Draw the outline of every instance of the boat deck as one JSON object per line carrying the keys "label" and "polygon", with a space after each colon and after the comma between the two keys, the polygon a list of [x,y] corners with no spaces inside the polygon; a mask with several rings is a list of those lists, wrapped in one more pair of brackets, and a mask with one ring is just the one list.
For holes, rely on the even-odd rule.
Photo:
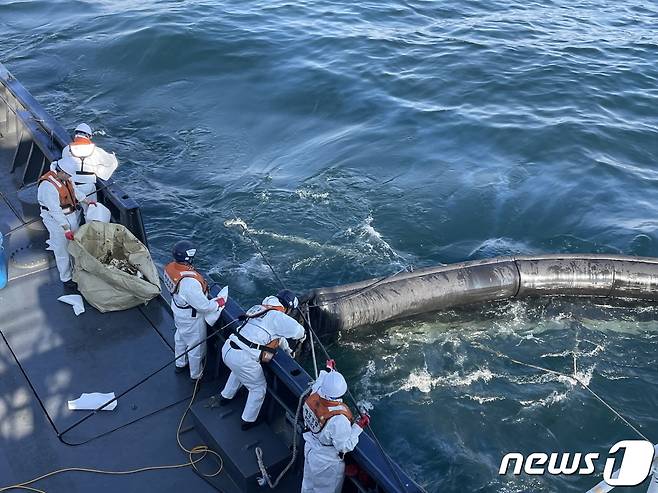
{"label": "boat deck", "polygon": [[[218,408],[208,406],[208,396],[218,393],[229,373],[220,360],[218,348],[244,311],[235,300],[229,299],[216,328],[220,333],[209,344],[204,381],[182,429],[181,438],[187,448],[205,444],[224,458],[224,472],[212,478],[203,478],[189,466],[189,455],[178,446],[176,430],[193,394],[193,385],[187,374],[173,374],[173,318],[166,293],[135,309],[102,314],[89,305],[84,313],[76,317],[72,308],[56,299],[64,294],[51,252],[46,251],[47,233],[39,218],[35,183],[51,162],[58,159],[70,136],[0,63],[0,231],[9,260],[9,284],[0,291],[0,490],[39,477],[44,478],[22,489],[41,492],[168,491],[244,493],[263,492],[254,449],[261,448],[270,474],[275,477],[288,461],[294,436],[300,442],[296,461],[276,489],[266,491],[287,492],[300,491],[303,466],[301,430],[295,410],[313,378],[294,359],[280,351],[265,370],[268,387],[260,424],[244,432],[238,426],[247,392],[238,393],[229,405]],[[386,454],[370,434],[363,433],[356,448],[345,459],[359,467],[359,475],[346,478],[342,493],[372,491],[396,493],[423,492]],[[112,211],[112,217],[148,245],[139,205],[115,183],[99,192],[99,199]],[[113,411],[100,411],[72,429],[72,425],[89,414],[85,411],[69,411],[67,402],[89,392],[113,392],[120,398]],[[151,467],[161,468],[135,474],[104,475],[77,471],[51,475],[53,471],[70,468],[127,471]],[[208,459],[198,464],[202,472],[216,472],[216,461]],[[158,369],[162,370],[125,395],[120,395]]]}
{"label": "boat deck", "polygon": [[[188,461],[188,455],[177,446],[176,429],[191,397],[193,386],[187,374],[174,375],[172,365],[120,399],[115,410],[100,412],[58,439],[59,434],[88,412],[68,410],[67,401],[78,398],[83,392],[121,392],[173,358],[173,320],[165,301],[159,298],[140,308],[103,314],[86,304],[86,313],[76,316],[71,307],[57,300],[64,293],[51,253],[44,250],[46,236],[39,222],[10,234],[6,252],[15,254],[18,264],[10,260],[9,284],[0,294],[0,488],[34,478],[58,469],[76,467],[121,471],[151,466],[181,464]],[[189,467],[127,475],[103,475],[78,472],[69,472],[44,479],[33,485],[37,489],[55,492],[171,491],[206,492],[217,491]],[[11,191],[11,183],[3,183],[0,174],[0,232],[5,233],[24,222],[18,201]],[[203,443],[188,417],[181,438],[187,447]],[[225,492],[240,491],[224,473],[213,481]],[[217,392],[221,381],[202,384],[198,399]],[[298,470],[278,491],[290,491],[301,481]],[[6,148],[0,152],[0,169],[6,169]],[[199,466],[209,472],[213,462]],[[232,404],[240,408],[242,399]]]}

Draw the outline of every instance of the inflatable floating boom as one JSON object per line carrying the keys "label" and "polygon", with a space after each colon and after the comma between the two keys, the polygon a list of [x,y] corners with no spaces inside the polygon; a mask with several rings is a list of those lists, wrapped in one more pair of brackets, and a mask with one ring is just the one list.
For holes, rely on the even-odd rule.
{"label": "inflatable floating boom", "polygon": [[315,289],[306,296],[315,329],[325,332],[352,328],[449,308],[482,302],[517,298],[560,295],[653,300],[658,299],[658,258],[633,257],[620,255],[574,254],[521,256],[500,257],[427,268],[335,287]]}

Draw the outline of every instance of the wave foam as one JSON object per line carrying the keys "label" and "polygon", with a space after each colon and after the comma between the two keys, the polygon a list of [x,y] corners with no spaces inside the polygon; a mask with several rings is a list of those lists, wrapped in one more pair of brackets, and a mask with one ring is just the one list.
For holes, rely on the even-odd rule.
{"label": "wave foam", "polygon": [[294,191],[300,199],[304,199],[311,200],[319,202],[323,202],[329,199],[329,192],[317,192],[312,190],[306,189],[298,189]]}
{"label": "wave foam", "polygon": [[433,388],[441,386],[444,387],[467,387],[478,381],[488,382],[495,376],[488,368],[479,369],[474,372],[461,375],[455,372],[445,376],[441,376],[433,377],[426,368],[414,371],[409,375],[400,388],[400,390],[407,391],[416,389],[424,393],[429,393]]}
{"label": "wave foam", "polygon": [[479,404],[483,404],[496,401],[502,401],[506,399],[504,397],[496,396],[480,396],[474,395],[466,394],[463,396],[474,401],[478,402]]}
{"label": "wave foam", "polygon": [[548,407],[552,405],[564,401],[568,396],[569,392],[562,392],[554,391],[546,397],[538,400],[520,400],[519,402],[520,404],[529,408],[544,407]]}

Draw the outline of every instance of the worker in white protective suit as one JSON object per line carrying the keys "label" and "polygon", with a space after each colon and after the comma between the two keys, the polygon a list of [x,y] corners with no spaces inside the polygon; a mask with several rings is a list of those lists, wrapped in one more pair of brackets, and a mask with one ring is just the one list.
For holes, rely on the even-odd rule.
{"label": "worker in white protective suit", "polygon": [[60,279],[67,289],[74,289],[76,285],[72,280],[70,259],[67,247],[68,241],[72,240],[79,227],[80,219],[79,204],[96,204],[93,200],[89,199],[74,185],[72,178],[77,168],[76,163],[70,159],[64,158],[53,162],[51,166],[52,170],[41,176],[38,182],[37,197],[41,210],[40,214],[44,225],[49,232],[48,249],[53,251]]}
{"label": "worker in white protective suit", "polygon": [[62,158],[72,157],[79,166],[73,178],[76,185],[82,192],[94,200],[97,200],[96,193],[96,183],[97,177],[107,181],[118,167],[118,162],[116,157],[113,153],[109,153],[97,146],[92,142],[93,132],[90,126],[84,122],[75,127],[73,141],[62,150]]}
{"label": "worker in white protective suit", "polygon": [[356,447],[363,429],[368,426],[370,419],[367,414],[363,414],[356,423],[352,425],[352,414],[348,406],[341,400],[348,388],[343,376],[337,371],[333,360],[327,360],[328,371],[322,370],[303,406],[304,423],[308,430],[303,435],[305,442],[304,456],[305,460],[301,493],[339,493],[343,486],[345,466],[342,456]]}
{"label": "worker in white protective suit", "polygon": [[209,286],[203,276],[195,270],[192,264],[196,253],[196,248],[190,241],[185,240],[177,242],[174,246],[173,251],[174,261],[166,265],[164,269],[164,282],[172,297],[171,308],[174,315],[175,331],[175,338],[176,373],[183,373],[189,365],[190,378],[195,381],[202,377],[203,369],[203,362],[206,352],[206,342],[201,343],[207,336],[207,330],[206,317],[216,320],[226,301],[226,297],[220,296],[209,299]]}
{"label": "worker in white protective suit", "polygon": [[289,315],[298,307],[298,298],[290,291],[284,289],[275,296],[267,296],[260,305],[255,305],[247,311],[245,322],[225,343],[222,349],[223,362],[232,370],[224,388],[220,394],[220,404],[224,405],[235,396],[242,385],[248,389],[248,396],[242,416],[242,430],[247,430],[255,425],[266,394],[266,381],[261,363],[270,362],[278,348],[291,352],[286,339],[304,340],[306,329]]}

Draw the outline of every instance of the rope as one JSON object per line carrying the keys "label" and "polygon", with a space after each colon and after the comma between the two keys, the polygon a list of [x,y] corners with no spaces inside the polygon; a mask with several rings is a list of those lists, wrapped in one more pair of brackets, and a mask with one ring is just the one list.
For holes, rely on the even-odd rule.
{"label": "rope", "polygon": [[[221,473],[224,465],[222,457],[216,452],[203,444],[195,446],[188,450],[182,443],[180,438],[182,426],[187,415],[196,397],[198,390],[200,379],[197,379],[195,385],[192,397],[188,405],[179,422],[176,436],[178,445],[184,452],[188,453],[189,459],[189,463],[198,473],[207,478],[214,477]],[[203,473],[197,468],[196,464],[205,458],[209,454],[214,456],[218,463],[218,467],[217,471],[211,474],[207,474]],[[193,459],[195,455],[202,455],[196,461]]]}
{"label": "rope", "polygon": [[109,435],[124,428],[128,427],[142,420],[173,407],[191,398],[191,394],[170,404],[164,406],[142,416],[97,435],[79,442],[62,441],[67,445],[72,446],[79,446],[87,444],[98,439]]}
{"label": "rope", "polygon": [[574,349],[572,353],[573,359],[573,371],[574,377],[577,373],[577,355],[579,351],[580,341],[579,335],[580,325],[577,325],[576,330],[576,334],[575,338],[576,342]]}
{"label": "rope", "polygon": [[[370,432],[370,436],[377,446],[397,481],[405,492],[407,489],[405,484],[400,477],[390,458],[386,453],[369,422],[367,427]],[[302,311],[300,310],[305,323],[307,324],[312,337],[314,337],[327,358],[327,359],[331,359],[331,358],[327,350],[320,340],[316,333],[313,329],[309,318],[307,319]],[[359,412],[361,414],[357,400],[348,388],[347,393],[348,396],[352,401]]]}
{"label": "rope", "polygon": [[[329,301],[323,301],[323,304],[335,304],[340,300],[347,299],[362,293],[399,274],[406,271],[413,272],[413,266],[405,266],[397,272],[384,276],[368,285],[355,291],[344,294],[332,299]],[[285,289],[286,287],[278,274],[268,259],[247,228],[242,223],[234,211],[232,209],[231,211],[237,223],[244,231],[256,250],[261,256],[273,274],[275,278],[282,288]],[[310,304],[306,305],[310,307],[320,307],[320,305]]]}
{"label": "rope", "polygon": [[[390,458],[385,452],[375,433],[370,424],[366,425],[371,433],[371,437],[378,447],[402,489],[406,491],[407,489],[400,477]],[[283,289],[287,288],[268,259],[251,235],[247,228],[243,226],[244,231],[275,277]],[[324,353],[327,359],[331,359],[330,355],[313,329],[310,321],[310,317],[307,318],[303,311],[299,310],[300,313],[311,334],[312,339],[314,338]],[[354,295],[371,288],[388,278],[401,272],[383,278],[355,292],[344,296]],[[348,396],[353,402],[358,410],[359,408],[358,403],[348,388],[347,393]],[[241,222],[233,210],[232,212],[237,222]]]}
{"label": "rope", "polygon": [[[272,489],[276,488],[283,477],[296,461],[298,434],[295,429],[293,436],[293,446],[292,455],[290,461],[282,471],[274,482],[272,482],[263,461],[263,453],[261,447],[256,447],[255,451],[259,469],[262,475],[262,478],[268,485]],[[310,385],[300,396],[296,411],[294,423],[295,428],[296,428],[304,401],[305,397],[308,395],[312,388]]]}
{"label": "rope", "polygon": [[280,285],[285,290],[285,285],[271,264],[268,259],[247,229],[240,221],[240,220],[237,216],[233,210],[231,210],[232,214],[233,214],[236,221],[243,229],[247,236],[250,240],[254,247],[258,252],[266,263]]}
{"label": "rope", "polygon": [[127,475],[150,471],[173,469],[178,469],[193,466],[204,458],[202,457],[193,461],[180,464],[155,466],[148,466],[132,470],[118,471],[112,471],[89,468],[75,467],[65,468],[53,471],[25,482],[0,488],[0,492],[9,491],[13,489],[21,489],[46,493],[45,491],[27,486],[50,477],[67,472],[79,472],[109,475]]}
{"label": "rope", "polygon": [[617,411],[586,384],[578,379],[578,382],[596,398],[600,402],[605,406],[615,415],[620,419],[634,431],[642,438],[649,442],[654,443],[650,440],[633,425]]}
{"label": "rope", "polygon": [[87,420],[96,414],[101,410],[125,395],[147,381],[154,376],[182,357],[186,355],[191,351],[208,340],[213,337],[221,331],[234,323],[240,321],[237,319],[234,320],[213,331],[210,335],[171,360],[124,391],[111,400],[102,405],[74,423],[63,431],[58,433],[58,438],[64,443],[68,445],[74,445],[65,441],[62,437],[67,433]]}
{"label": "rope", "polygon": [[518,365],[557,375],[568,379],[580,385],[589,392],[601,403],[613,413],[618,418],[643,439],[652,443],[654,443],[649,439],[623,416],[593,390],[575,373],[576,367],[576,356],[574,352],[574,375],[569,375],[559,371],[553,370],[519,360],[481,344],[474,342],[473,345],[493,354],[499,357],[507,359]]}
{"label": "rope", "polygon": [[[39,493],[48,493],[44,490],[31,487],[29,485],[50,477],[67,472],[79,472],[108,475],[127,475],[150,471],[176,469],[191,467],[199,474],[207,478],[219,475],[223,469],[223,461],[220,455],[216,452],[203,445],[197,445],[188,450],[181,442],[180,436],[183,423],[194,401],[197,394],[200,380],[198,379],[195,384],[194,390],[189,403],[179,422],[177,429],[176,437],[178,445],[182,450],[188,454],[188,462],[172,465],[148,466],[136,469],[121,471],[114,471],[90,468],[74,467],[56,470],[25,482],[0,488],[0,493],[14,489],[18,489],[31,491]],[[218,467],[217,471],[211,474],[207,474],[203,473],[198,469],[197,464],[210,454],[215,457],[218,463]],[[195,455],[201,455],[197,459],[194,458]]]}
{"label": "rope", "polygon": [[[315,379],[317,379],[319,375],[318,371],[317,360],[315,350],[314,338],[311,335],[310,342],[311,352],[312,356]],[[303,316],[305,322],[307,320],[308,313],[308,305],[305,305],[303,309],[304,312]],[[310,317],[308,317],[308,320],[310,320]],[[310,328],[310,323],[308,323],[308,324]]]}
{"label": "rope", "polygon": [[388,280],[404,272],[413,272],[413,266],[406,267],[406,266],[396,272],[380,278],[376,280],[370,284],[356,290],[339,296],[331,299],[321,301],[322,305],[312,304],[308,304],[309,307],[320,308],[325,305],[330,305],[335,304],[342,300],[348,299],[367,291]]}

